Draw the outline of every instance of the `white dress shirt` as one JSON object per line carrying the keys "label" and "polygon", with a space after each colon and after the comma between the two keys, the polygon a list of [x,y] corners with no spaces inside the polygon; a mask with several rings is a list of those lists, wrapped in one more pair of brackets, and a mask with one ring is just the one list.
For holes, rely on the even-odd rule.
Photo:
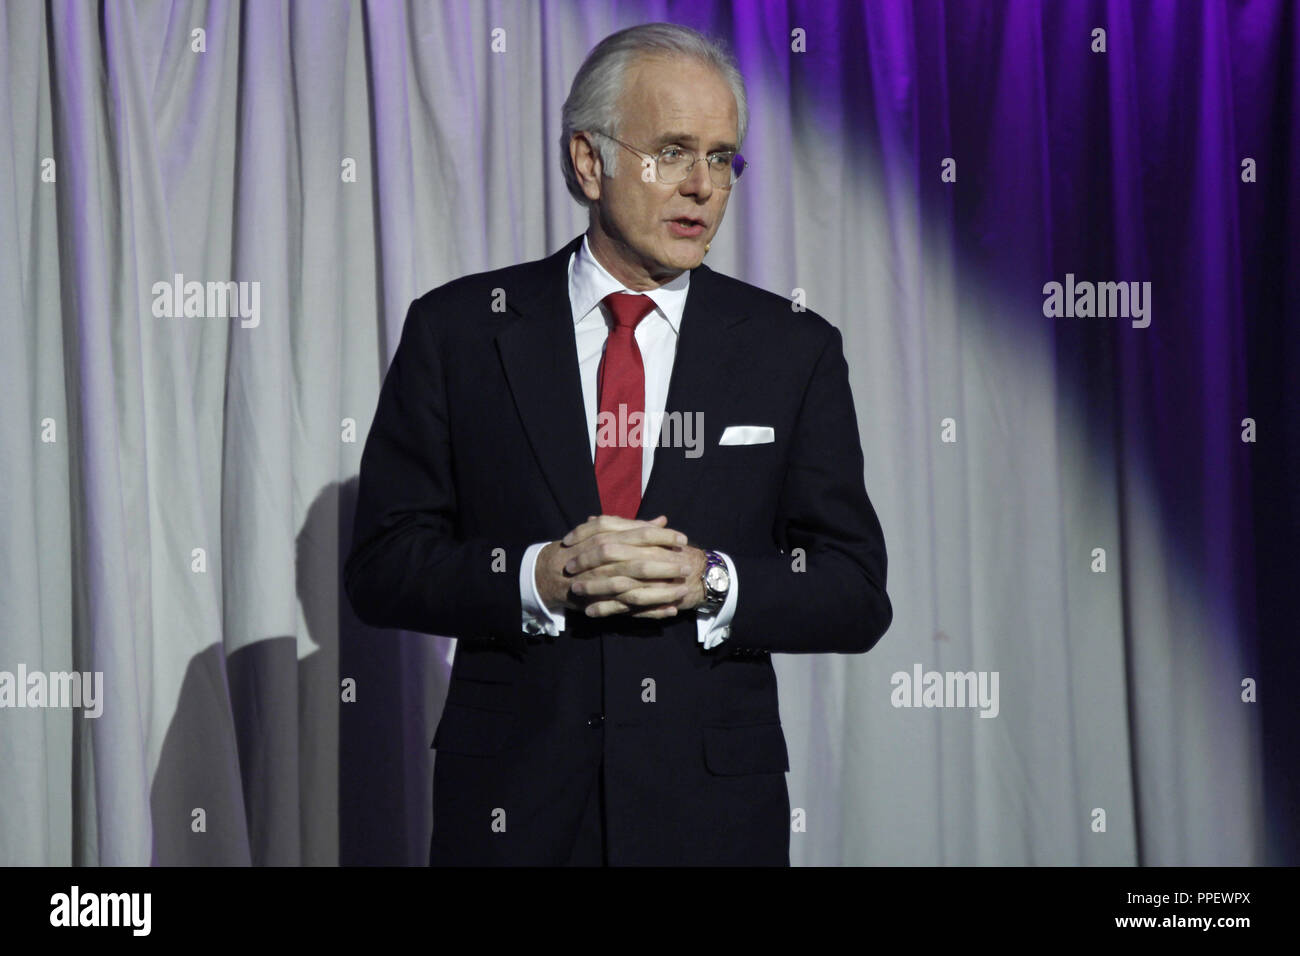
{"label": "white dress shirt", "polygon": [[[598,407],[597,374],[612,320],[603,299],[614,291],[636,294],[611,275],[592,254],[586,235],[579,250],[571,256],[568,268],[568,288],[573,314],[577,352],[593,468],[595,460]],[[645,421],[653,421],[663,414],[690,280],[690,271],[685,271],[668,283],[640,294],[648,296],[656,306],[637,326],[634,333],[642,358],[645,374]],[[520,564],[520,586],[524,631],[531,635],[558,635],[566,626],[563,607],[556,613],[544,605],[536,589],[535,566],[538,555],[548,541],[529,545]],[[714,616],[697,611],[698,640],[709,650],[727,638],[738,595],[737,571],[730,557],[719,551],[731,577],[726,601]],[[643,494],[651,473],[658,436],[647,436],[643,451],[641,489]]]}

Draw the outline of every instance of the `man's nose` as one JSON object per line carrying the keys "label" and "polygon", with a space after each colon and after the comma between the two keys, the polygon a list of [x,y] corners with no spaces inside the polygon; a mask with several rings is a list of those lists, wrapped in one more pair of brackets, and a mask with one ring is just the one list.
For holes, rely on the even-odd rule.
{"label": "man's nose", "polygon": [[679,187],[681,192],[685,195],[697,195],[707,200],[711,195],[714,188],[709,172],[707,158],[698,158],[692,167],[687,177]]}

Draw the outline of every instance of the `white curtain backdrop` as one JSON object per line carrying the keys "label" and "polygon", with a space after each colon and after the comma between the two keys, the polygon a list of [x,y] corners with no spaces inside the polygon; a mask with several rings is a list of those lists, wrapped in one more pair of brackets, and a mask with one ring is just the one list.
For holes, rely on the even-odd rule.
{"label": "white curtain backdrop", "polygon": [[[425,863],[431,827],[432,739],[455,643],[437,636],[373,631],[355,621],[340,586],[362,443],[410,300],[453,277],[544,256],[586,228],[558,173],[559,110],[580,61],[601,37],[636,22],[688,17],[676,4],[256,2],[72,2],[0,4],[0,266],[0,481],[0,671],[103,671],[105,706],[98,720],[54,708],[0,710],[0,862],[7,864]],[[713,268],[806,303],[842,329],[866,461],[865,482],[886,534],[894,625],[867,656],[776,656],[793,807],[804,810],[805,829],[791,834],[797,864],[1243,864],[1261,861],[1263,820],[1256,721],[1238,699],[1245,663],[1209,563],[1173,544],[1137,445],[1111,422],[1140,412],[1102,383],[1113,404],[1100,410],[1061,381],[1052,323],[1032,314],[1039,287],[1012,289],[962,263],[962,234],[921,199],[918,169],[938,180],[938,157],[916,156],[917,88],[884,79],[930,69],[885,29],[895,16],[866,5],[862,71],[876,80],[870,129],[807,102],[788,66],[789,22],[769,5],[736,4],[702,24],[735,45],[751,96],[747,170],[707,260]],[[924,670],[998,672],[999,712],[893,707],[891,674]],[[258,282],[258,325],[235,318],[155,316],[154,282]],[[960,182],[978,183],[980,158],[965,154]],[[1093,548],[1105,548],[1107,571],[1093,571]],[[1237,492],[1211,488],[1213,509]],[[1068,270],[1045,259],[1045,278]]]}

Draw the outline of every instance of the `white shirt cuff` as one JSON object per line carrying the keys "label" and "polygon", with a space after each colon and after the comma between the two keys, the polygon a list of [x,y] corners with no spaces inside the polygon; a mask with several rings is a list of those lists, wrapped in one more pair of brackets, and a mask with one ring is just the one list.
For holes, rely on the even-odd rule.
{"label": "white shirt cuff", "polygon": [[562,609],[558,615],[545,606],[536,588],[535,567],[538,555],[549,542],[539,542],[531,545],[527,548],[521,561],[520,574],[520,590],[522,614],[521,626],[524,633],[534,637],[545,635],[556,636],[565,629],[566,623]]}
{"label": "white shirt cuff", "polygon": [[729,627],[735,612],[738,592],[738,578],[734,564],[728,555],[722,552],[717,552],[727,566],[730,581],[727,598],[716,614],[703,614],[697,610],[698,640],[706,650],[712,649],[729,637]]}

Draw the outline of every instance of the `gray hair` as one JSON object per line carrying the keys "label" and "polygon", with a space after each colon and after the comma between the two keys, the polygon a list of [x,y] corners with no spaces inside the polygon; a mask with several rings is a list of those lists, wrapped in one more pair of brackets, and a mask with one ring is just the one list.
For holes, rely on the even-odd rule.
{"label": "gray hair", "polygon": [[[647,55],[685,56],[715,68],[727,82],[736,101],[738,117],[737,146],[744,142],[748,124],[748,111],[744,80],[731,54],[720,42],[685,26],[669,23],[649,23],[624,29],[608,36],[592,49],[577,72],[562,110],[561,163],[565,183],[571,195],[585,207],[591,202],[582,191],[573,166],[569,146],[572,135],[577,131],[592,130],[619,137],[622,123],[618,108],[627,69],[639,57]],[[615,174],[620,147],[605,136],[596,137],[595,144],[605,174]]]}

